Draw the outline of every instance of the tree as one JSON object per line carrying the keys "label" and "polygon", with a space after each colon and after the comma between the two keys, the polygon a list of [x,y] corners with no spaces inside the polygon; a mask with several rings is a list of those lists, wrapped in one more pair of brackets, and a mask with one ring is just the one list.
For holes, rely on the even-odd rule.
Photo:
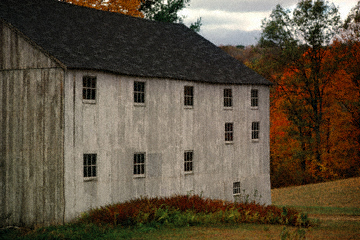
{"label": "tree", "polygon": [[105,11],[117,12],[128,15],[136,17],[144,17],[143,13],[139,10],[141,6],[141,2],[144,0],[61,0],[59,1],[66,2],[76,5],[93,8]]}
{"label": "tree", "polygon": [[[166,0],[168,1],[160,0],[143,0],[141,5],[140,10],[144,15],[146,19],[163,22],[182,23],[184,17],[178,15],[178,12],[183,9],[189,4],[190,0]],[[197,32],[200,31],[201,23],[201,17],[196,22],[191,24],[190,29],[191,29]]]}
{"label": "tree", "polygon": [[356,6],[352,8],[343,26],[342,32],[341,36],[343,40],[358,41],[360,41],[360,1],[359,1]]}
{"label": "tree", "polygon": [[325,64],[323,60],[326,53],[326,48],[331,42],[340,26],[340,17],[337,9],[334,5],[322,0],[310,1],[312,0],[301,0],[290,16],[290,10],[285,10],[279,5],[274,9],[269,19],[263,20],[262,27],[263,30],[259,44],[263,47],[276,49],[276,54],[273,54],[273,60],[284,70],[284,74],[277,78],[277,88],[279,89],[282,102],[281,108],[285,113],[292,127],[288,129],[288,133],[300,143],[296,153],[292,157],[298,160],[302,170],[303,171],[312,169],[318,173],[322,171],[322,156],[324,152],[322,145],[323,141],[324,107],[327,103],[325,97],[326,88],[329,87],[331,78],[329,74],[336,69],[330,69],[337,64],[329,66]]}

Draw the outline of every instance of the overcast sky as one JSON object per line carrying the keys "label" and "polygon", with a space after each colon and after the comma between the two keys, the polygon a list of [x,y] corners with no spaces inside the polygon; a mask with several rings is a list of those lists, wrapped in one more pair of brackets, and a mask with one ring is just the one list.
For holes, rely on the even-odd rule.
{"label": "overcast sky", "polygon": [[[259,38],[261,30],[261,21],[265,18],[269,17],[271,12],[278,3],[285,8],[294,8],[299,0],[191,0],[189,5],[181,14],[187,16],[184,21],[185,25],[189,26],[191,22],[195,22],[197,18],[202,17],[202,24],[200,34],[216,45],[251,45],[256,43]],[[334,3],[340,10],[341,18],[345,19],[350,11],[356,4],[359,0],[329,0],[330,3]]]}

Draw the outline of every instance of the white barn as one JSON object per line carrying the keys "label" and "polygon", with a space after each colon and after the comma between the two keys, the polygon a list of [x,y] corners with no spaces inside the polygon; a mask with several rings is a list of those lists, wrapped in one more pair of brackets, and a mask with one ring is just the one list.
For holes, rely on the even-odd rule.
{"label": "white barn", "polygon": [[0,225],[25,225],[63,223],[69,221],[90,208],[143,196],[167,196],[192,192],[207,197],[232,201],[237,198],[248,197],[264,204],[271,204],[269,150],[269,91],[271,83],[233,58],[199,35],[181,24],[159,23],[115,13],[105,12],[72,5],[54,0],[0,0],[0,190]]}

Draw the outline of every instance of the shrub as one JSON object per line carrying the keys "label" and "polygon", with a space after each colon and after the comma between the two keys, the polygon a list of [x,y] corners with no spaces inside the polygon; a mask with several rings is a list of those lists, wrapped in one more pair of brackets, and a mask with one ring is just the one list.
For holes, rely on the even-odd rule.
{"label": "shrub", "polygon": [[91,210],[82,216],[78,221],[85,222],[95,223],[99,225],[106,224],[128,226],[142,226],[147,224],[158,225],[169,225],[178,226],[223,223],[249,223],[272,224],[279,224],[303,227],[309,226],[310,222],[306,215],[302,214],[295,210],[290,208],[280,208],[273,206],[267,206],[258,204],[254,202],[246,203],[236,203],[217,200],[206,199],[197,195],[176,195],[171,197],[156,198],[149,198],[145,197],[128,201],[123,203],[114,204]]}

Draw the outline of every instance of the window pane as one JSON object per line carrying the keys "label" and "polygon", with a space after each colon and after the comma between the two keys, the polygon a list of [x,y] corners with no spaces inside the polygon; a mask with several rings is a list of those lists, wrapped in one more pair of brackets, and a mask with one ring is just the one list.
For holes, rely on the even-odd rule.
{"label": "window pane", "polygon": [[184,152],[184,171],[187,172],[191,171],[193,170],[192,166],[193,160],[193,152],[191,151],[188,151]]}
{"label": "window pane", "polygon": [[96,77],[83,76],[83,99],[87,99],[94,100],[96,99]]}
{"label": "window pane", "polygon": [[134,169],[133,173],[136,174],[145,174],[145,154],[141,153],[139,154],[134,154]]}
{"label": "window pane", "polygon": [[259,139],[259,129],[260,131],[259,126],[260,128],[259,122],[253,122],[252,125],[252,139]]}
{"label": "window pane", "polygon": [[92,166],[92,176],[95,177],[96,177],[97,173],[96,172],[96,166]]}
{"label": "window pane", "polygon": [[233,141],[233,123],[225,123],[225,141]]}
{"label": "window pane", "polygon": [[251,92],[251,106],[253,107],[257,107],[258,105],[258,90],[256,89],[252,89]]}
{"label": "window pane", "polygon": [[87,166],[84,166],[84,170],[83,168],[84,172],[83,173],[84,177],[88,177],[87,168]]}
{"label": "window pane", "polygon": [[193,105],[193,87],[191,86],[185,86],[184,89],[184,105],[191,106]]}
{"label": "window pane", "polygon": [[224,89],[224,97],[228,97],[226,98],[232,97],[232,89]]}
{"label": "window pane", "polygon": [[96,177],[97,173],[96,164],[97,155],[95,154],[84,154],[83,157],[83,173],[84,177]]}
{"label": "window pane", "polygon": [[233,185],[233,194],[239,194],[241,190],[240,186],[240,182],[234,182]]}
{"label": "window pane", "polygon": [[134,102],[137,103],[145,103],[145,82],[134,82]]}

